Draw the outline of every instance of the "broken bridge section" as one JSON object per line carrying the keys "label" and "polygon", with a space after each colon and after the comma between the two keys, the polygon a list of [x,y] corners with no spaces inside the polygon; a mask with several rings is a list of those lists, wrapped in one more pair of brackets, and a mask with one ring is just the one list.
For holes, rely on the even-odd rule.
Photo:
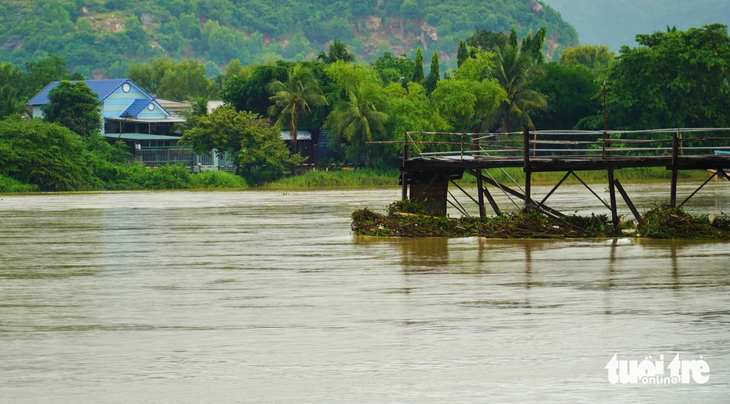
{"label": "broken bridge section", "polygon": [[[451,190],[465,195],[479,207],[479,217],[486,217],[488,208],[498,216],[502,212],[492,193],[503,193],[513,200],[519,200],[524,209],[534,209],[554,218],[559,218],[565,215],[546,204],[551,195],[571,176],[576,179],[611,212],[612,221],[618,225],[617,191],[639,223],[643,219],[617,177],[617,169],[646,167],[663,167],[670,172],[669,201],[671,207],[682,207],[712,179],[729,179],[726,169],[730,168],[730,128],[678,128],[655,130],[633,131],[529,131],[502,133],[460,133],[406,132],[404,142],[370,142],[403,144],[401,172],[402,199],[422,203],[428,212],[436,216],[445,216],[449,204],[465,216],[469,216],[467,210],[454,196]],[[679,170],[707,170],[709,178],[678,205],[677,180]],[[566,172],[561,180],[541,199],[532,194],[532,174],[539,172]],[[588,171],[606,171],[609,200],[603,199],[579,176]],[[472,195],[456,182],[466,174],[476,177],[477,195]],[[520,168],[524,175],[523,186],[506,172],[505,168]],[[490,174],[489,169],[500,169],[509,182],[498,181]]]}

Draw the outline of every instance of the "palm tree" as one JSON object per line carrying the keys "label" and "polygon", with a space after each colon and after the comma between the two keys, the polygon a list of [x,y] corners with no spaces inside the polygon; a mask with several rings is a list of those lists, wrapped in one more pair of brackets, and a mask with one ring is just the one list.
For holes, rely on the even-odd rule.
{"label": "palm tree", "polygon": [[291,135],[292,151],[295,155],[297,152],[297,126],[299,117],[311,114],[311,106],[327,105],[327,101],[320,88],[318,82],[312,73],[300,63],[298,63],[287,70],[287,78],[285,82],[274,80],[270,82],[267,86],[268,91],[273,95],[269,98],[274,104],[269,109],[269,114],[273,116],[281,109],[277,123],[279,124],[287,120]]}
{"label": "palm tree", "polygon": [[371,140],[373,131],[384,132],[384,122],[389,118],[383,111],[386,101],[383,95],[375,85],[364,83],[355,85],[348,90],[348,100],[337,104],[327,119],[326,125],[330,127],[335,134],[344,136],[349,141],[356,144],[358,165],[363,165],[362,149],[365,142]]}
{"label": "palm tree", "polygon": [[355,56],[348,52],[347,47],[345,43],[338,39],[339,40],[334,40],[332,44],[331,44],[327,53],[323,51],[319,54],[317,59],[322,62],[326,64],[330,64],[335,62],[341,60],[347,63],[355,62]]}
{"label": "palm tree", "polygon": [[547,108],[546,96],[529,88],[533,76],[539,72],[535,58],[528,52],[521,52],[519,47],[508,45],[503,48],[496,50],[496,61],[495,75],[497,80],[507,94],[507,101],[504,101],[487,123],[491,123],[497,121],[501,121],[501,130],[505,132],[513,132],[515,120],[528,127],[535,128],[529,115],[533,111]]}

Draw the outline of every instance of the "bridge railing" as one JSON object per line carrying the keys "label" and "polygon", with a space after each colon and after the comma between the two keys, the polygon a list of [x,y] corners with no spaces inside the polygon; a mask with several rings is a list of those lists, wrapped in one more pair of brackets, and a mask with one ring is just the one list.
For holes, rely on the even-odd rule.
{"label": "bridge railing", "polygon": [[576,130],[546,131],[530,131],[502,133],[455,133],[433,132],[407,132],[403,141],[370,143],[397,143],[403,145],[404,159],[414,157],[463,159],[495,157],[531,157],[535,158],[566,157],[597,158],[626,157],[632,156],[639,157],[660,156],[711,155],[717,152],[730,151],[730,128],[676,128],[668,129],[633,131],[582,131]]}

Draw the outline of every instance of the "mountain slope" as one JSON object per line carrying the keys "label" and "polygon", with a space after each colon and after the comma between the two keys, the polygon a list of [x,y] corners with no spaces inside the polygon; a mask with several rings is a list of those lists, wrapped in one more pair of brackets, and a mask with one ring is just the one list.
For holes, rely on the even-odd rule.
{"label": "mountain slope", "polygon": [[634,39],[637,34],[646,34],[666,30],[667,25],[683,30],[708,24],[719,23],[730,25],[730,9],[726,0],[560,0],[545,0],[548,4],[560,12],[564,19],[571,23],[580,32],[579,41],[584,44],[607,44],[611,49],[616,51],[623,45],[636,46]]}
{"label": "mountain slope", "polygon": [[71,68],[89,77],[122,76],[132,62],[163,56],[174,58],[196,58],[207,62],[206,67],[211,75],[232,59],[238,59],[244,64],[279,59],[311,59],[333,39],[343,39],[361,61],[372,61],[386,51],[411,54],[418,47],[426,48],[428,54],[438,49],[444,65],[449,66],[460,39],[468,38],[477,29],[504,31],[516,27],[522,36],[546,26],[551,50],[577,43],[577,33],[556,11],[533,0],[286,0],[275,2],[260,0],[171,0],[163,3],[151,0],[5,0],[0,5],[0,60],[21,64],[49,53],[64,56]]}

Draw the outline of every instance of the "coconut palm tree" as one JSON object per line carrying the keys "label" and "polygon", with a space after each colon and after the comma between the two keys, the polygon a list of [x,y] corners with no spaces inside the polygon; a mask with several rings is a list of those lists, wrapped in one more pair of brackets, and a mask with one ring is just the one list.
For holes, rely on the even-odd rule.
{"label": "coconut palm tree", "polygon": [[309,115],[311,111],[311,106],[327,105],[327,101],[321,90],[317,80],[309,69],[298,63],[287,70],[287,78],[285,82],[274,80],[267,85],[267,89],[272,95],[269,99],[274,103],[269,109],[269,114],[273,116],[280,110],[277,124],[286,122],[290,130],[293,154],[297,154],[297,128],[299,117]]}
{"label": "coconut palm tree", "polygon": [[547,102],[545,96],[529,88],[532,77],[540,72],[535,58],[530,52],[521,52],[519,47],[508,45],[503,48],[496,50],[496,67],[494,71],[495,77],[507,94],[507,101],[504,101],[487,122],[487,124],[500,122],[501,130],[507,132],[513,132],[515,122],[533,128],[533,124],[529,114],[533,111],[547,108]]}
{"label": "coconut palm tree", "polygon": [[317,59],[322,62],[326,64],[330,64],[335,62],[341,60],[347,63],[355,62],[355,58],[347,49],[347,45],[339,39],[338,40],[334,40],[332,44],[331,44],[327,53],[323,51],[319,54]]}
{"label": "coconut palm tree", "polygon": [[372,140],[372,132],[383,132],[385,123],[389,116],[381,111],[385,108],[386,100],[377,86],[367,83],[353,85],[348,91],[348,100],[338,103],[328,117],[326,123],[336,135],[342,136],[356,146],[356,154],[359,166],[363,165],[363,147],[365,142]]}

